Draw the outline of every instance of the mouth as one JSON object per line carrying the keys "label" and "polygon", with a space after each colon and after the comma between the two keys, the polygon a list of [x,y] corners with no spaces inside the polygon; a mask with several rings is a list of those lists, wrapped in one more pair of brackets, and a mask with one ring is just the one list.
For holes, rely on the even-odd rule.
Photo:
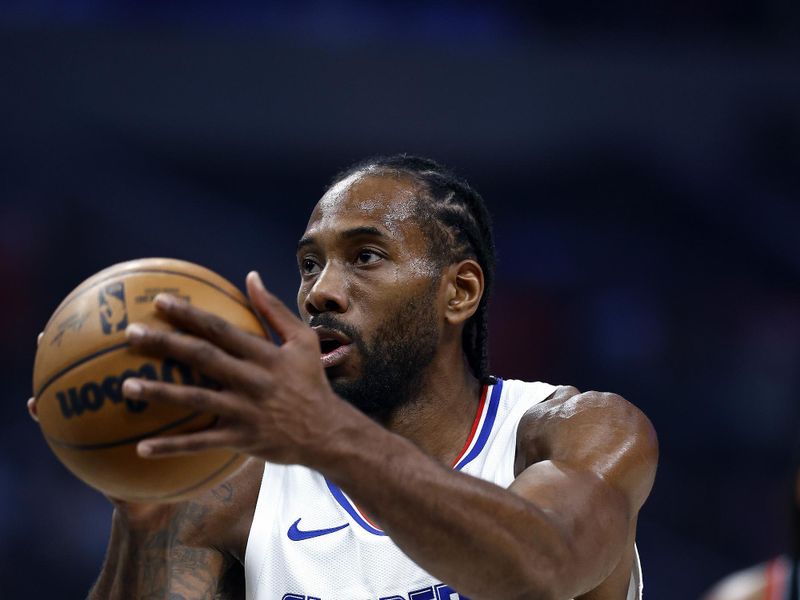
{"label": "mouth", "polygon": [[345,335],[337,331],[321,327],[313,328],[319,337],[321,350],[320,361],[325,369],[341,364],[352,351],[352,341]]}

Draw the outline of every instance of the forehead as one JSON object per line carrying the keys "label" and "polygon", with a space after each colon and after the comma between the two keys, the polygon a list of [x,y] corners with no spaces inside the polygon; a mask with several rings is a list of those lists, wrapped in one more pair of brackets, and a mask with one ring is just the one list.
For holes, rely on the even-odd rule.
{"label": "forehead", "polygon": [[395,236],[403,236],[410,228],[419,229],[416,219],[418,198],[422,192],[421,185],[407,175],[366,170],[357,172],[338,182],[329,189],[316,205],[310,217],[306,230],[306,235],[312,235],[324,232],[368,226],[375,227]]}

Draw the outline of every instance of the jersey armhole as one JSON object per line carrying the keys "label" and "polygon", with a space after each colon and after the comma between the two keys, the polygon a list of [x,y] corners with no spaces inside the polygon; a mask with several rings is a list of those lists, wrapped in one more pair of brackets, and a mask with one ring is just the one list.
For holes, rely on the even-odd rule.
{"label": "jersey armhole", "polygon": [[246,599],[251,599],[251,590],[257,590],[259,582],[266,549],[265,544],[269,537],[262,534],[268,526],[265,522],[269,513],[266,506],[268,493],[267,477],[269,472],[275,466],[265,461],[255,510],[245,549],[244,560]]}
{"label": "jersey armhole", "polygon": [[[520,442],[519,437],[521,424],[528,412],[538,405],[548,400],[559,388],[558,386],[542,382],[533,382],[530,384],[540,388],[535,392],[530,392],[533,397],[533,401],[530,400],[530,396],[524,396],[517,399],[515,404],[512,408],[510,417],[515,421],[513,432],[514,449],[511,467],[512,482],[519,475],[516,471],[517,460],[520,449]],[[513,380],[508,380],[512,383],[517,383]],[[528,466],[527,464],[522,470]]]}

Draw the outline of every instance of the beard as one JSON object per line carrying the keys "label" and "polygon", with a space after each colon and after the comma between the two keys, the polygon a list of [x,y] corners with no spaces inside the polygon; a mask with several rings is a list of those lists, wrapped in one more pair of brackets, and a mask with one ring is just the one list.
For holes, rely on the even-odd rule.
{"label": "beard", "polygon": [[396,410],[409,404],[418,397],[423,387],[426,368],[435,356],[439,340],[434,300],[437,286],[432,285],[417,297],[410,299],[402,309],[379,325],[375,332],[372,343],[367,344],[355,329],[337,321],[331,313],[325,313],[312,318],[310,323],[313,327],[318,325],[342,332],[355,344],[362,358],[360,377],[351,380],[331,379],[331,386],[336,393],[372,418],[385,423]]}

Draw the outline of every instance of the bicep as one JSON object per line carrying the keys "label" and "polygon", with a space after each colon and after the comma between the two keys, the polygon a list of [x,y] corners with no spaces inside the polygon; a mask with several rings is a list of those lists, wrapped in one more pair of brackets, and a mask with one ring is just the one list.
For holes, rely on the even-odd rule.
{"label": "bicep", "polygon": [[520,451],[526,465],[508,490],[526,499],[546,514],[551,522],[560,530],[569,551],[571,576],[585,581],[589,585],[599,583],[612,571],[632,543],[638,513],[652,486],[657,458],[657,442],[650,422],[641,412],[619,396],[589,392],[565,398],[555,398],[535,408],[520,424]]}
{"label": "bicep", "polygon": [[658,456],[657,437],[650,421],[639,409],[618,395],[598,392],[588,392],[551,400],[536,406],[523,418],[518,435],[518,457],[522,465],[520,477],[531,469],[535,471],[540,463],[549,461],[569,477],[560,479],[561,484],[570,485],[593,484],[601,488],[605,486],[618,491],[627,500],[634,515],[643,504],[653,485]]}
{"label": "bicep", "polygon": [[608,485],[594,473],[574,468],[567,464],[546,460],[529,467],[509,486],[509,491],[523,497],[537,507],[559,531],[568,551],[568,568],[573,571],[571,577],[586,581],[587,586],[596,585],[614,569],[625,548],[635,524],[627,498],[619,491]]}

